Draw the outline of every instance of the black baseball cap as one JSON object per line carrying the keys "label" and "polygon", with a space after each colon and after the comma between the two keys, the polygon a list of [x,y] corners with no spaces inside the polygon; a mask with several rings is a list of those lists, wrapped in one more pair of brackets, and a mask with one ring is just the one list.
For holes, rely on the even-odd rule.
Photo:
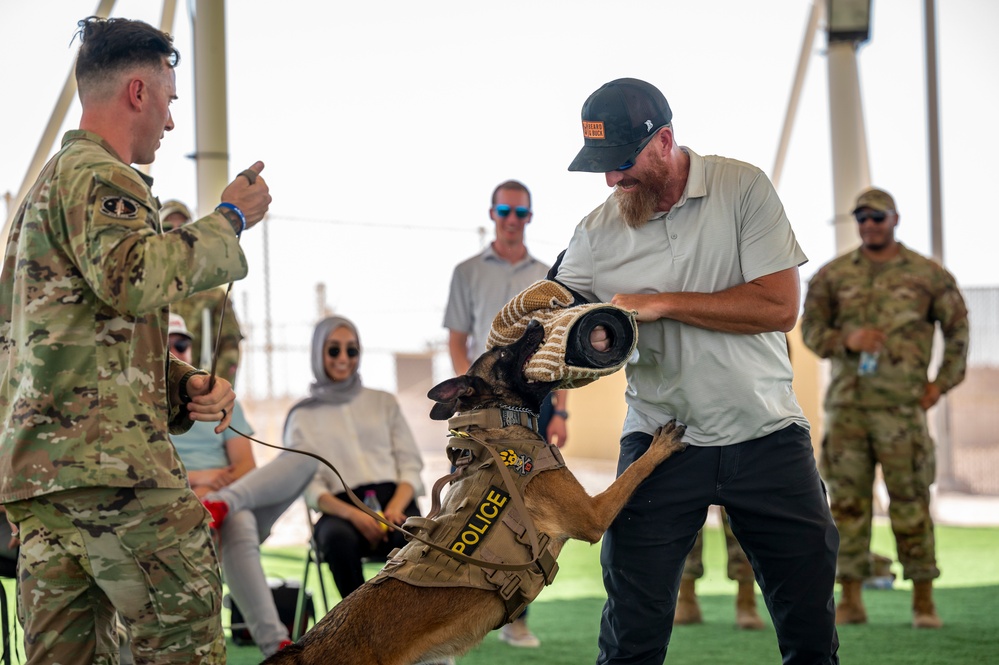
{"label": "black baseball cap", "polygon": [[644,141],[648,140],[656,131],[671,122],[672,112],[663,94],[654,86],[638,79],[622,78],[607,83],[591,94],[584,104],[581,113],[584,139],[584,146],[569,166],[567,170],[605,173],[615,170],[631,158]]}

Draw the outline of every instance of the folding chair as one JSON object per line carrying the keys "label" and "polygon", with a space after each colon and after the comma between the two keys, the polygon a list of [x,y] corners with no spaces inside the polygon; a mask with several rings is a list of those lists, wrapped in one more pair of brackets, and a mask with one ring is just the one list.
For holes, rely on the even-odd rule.
{"label": "folding chair", "polygon": [[[317,621],[327,614],[331,608],[321,567],[326,563],[323,558],[322,553],[315,540],[315,524],[312,520],[312,510],[306,506],[308,524],[310,525],[310,534],[309,543],[301,586],[298,592],[295,619],[295,633],[299,633],[300,627],[304,628],[302,618],[307,602],[307,587],[311,567],[315,566],[317,578],[319,585],[323,603],[323,614],[316,613],[315,621]],[[388,560],[386,556],[373,555],[362,559],[362,563],[384,563]],[[292,640],[297,642],[301,634],[292,634]]]}
{"label": "folding chair", "polygon": [[321,551],[318,547],[315,538],[314,525],[310,508],[306,505],[307,519],[310,531],[308,550],[306,556],[305,567],[296,605],[296,610],[293,634],[290,639],[297,641],[301,636],[300,631],[305,627],[302,618],[306,607],[308,596],[308,584],[311,566],[315,566],[317,579],[322,597],[323,607],[323,614],[316,614],[316,621],[330,611],[330,606],[322,570],[323,559]]}

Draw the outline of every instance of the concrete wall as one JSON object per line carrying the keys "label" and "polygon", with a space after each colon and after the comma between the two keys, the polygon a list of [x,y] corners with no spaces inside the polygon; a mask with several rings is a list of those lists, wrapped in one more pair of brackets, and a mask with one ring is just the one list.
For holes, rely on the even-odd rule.
{"label": "concrete wall", "polygon": [[612,460],[617,460],[621,431],[626,412],[624,397],[626,385],[625,374],[623,370],[585,386],[569,391],[567,409],[570,415],[568,422],[568,440],[562,454],[569,459],[573,457]]}

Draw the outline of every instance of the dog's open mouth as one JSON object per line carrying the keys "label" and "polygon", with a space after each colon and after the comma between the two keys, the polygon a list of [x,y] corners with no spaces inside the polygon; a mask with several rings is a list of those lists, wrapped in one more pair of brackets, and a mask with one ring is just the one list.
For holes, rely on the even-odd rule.
{"label": "dog's open mouth", "polygon": [[529,383],[534,381],[527,376],[526,372],[527,368],[534,356],[537,351],[543,346],[543,341],[528,355],[525,358],[521,364],[520,370],[522,375],[526,378]]}
{"label": "dog's open mouth", "polygon": [[536,320],[532,320],[526,329],[520,342],[521,345],[522,361],[520,365],[521,372],[524,373],[528,365],[536,353],[540,350],[544,343],[544,338],[545,330],[543,325]]}

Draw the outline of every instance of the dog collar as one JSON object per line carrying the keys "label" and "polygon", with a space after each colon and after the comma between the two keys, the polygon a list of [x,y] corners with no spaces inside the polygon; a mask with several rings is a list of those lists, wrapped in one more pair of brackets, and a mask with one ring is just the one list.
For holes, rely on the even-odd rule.
{"label": "dog collar", "polygon": [[520,425],[528,428],[539,434],[538,416],[528,410],[517,407],[510,407],[502,406],[492,408],[480,409],[465,413],[459,414],[448,420],[448,427],[452,430],[463,430],[472,426],[477,426],[484,429],[502,428],[514,425]]}

